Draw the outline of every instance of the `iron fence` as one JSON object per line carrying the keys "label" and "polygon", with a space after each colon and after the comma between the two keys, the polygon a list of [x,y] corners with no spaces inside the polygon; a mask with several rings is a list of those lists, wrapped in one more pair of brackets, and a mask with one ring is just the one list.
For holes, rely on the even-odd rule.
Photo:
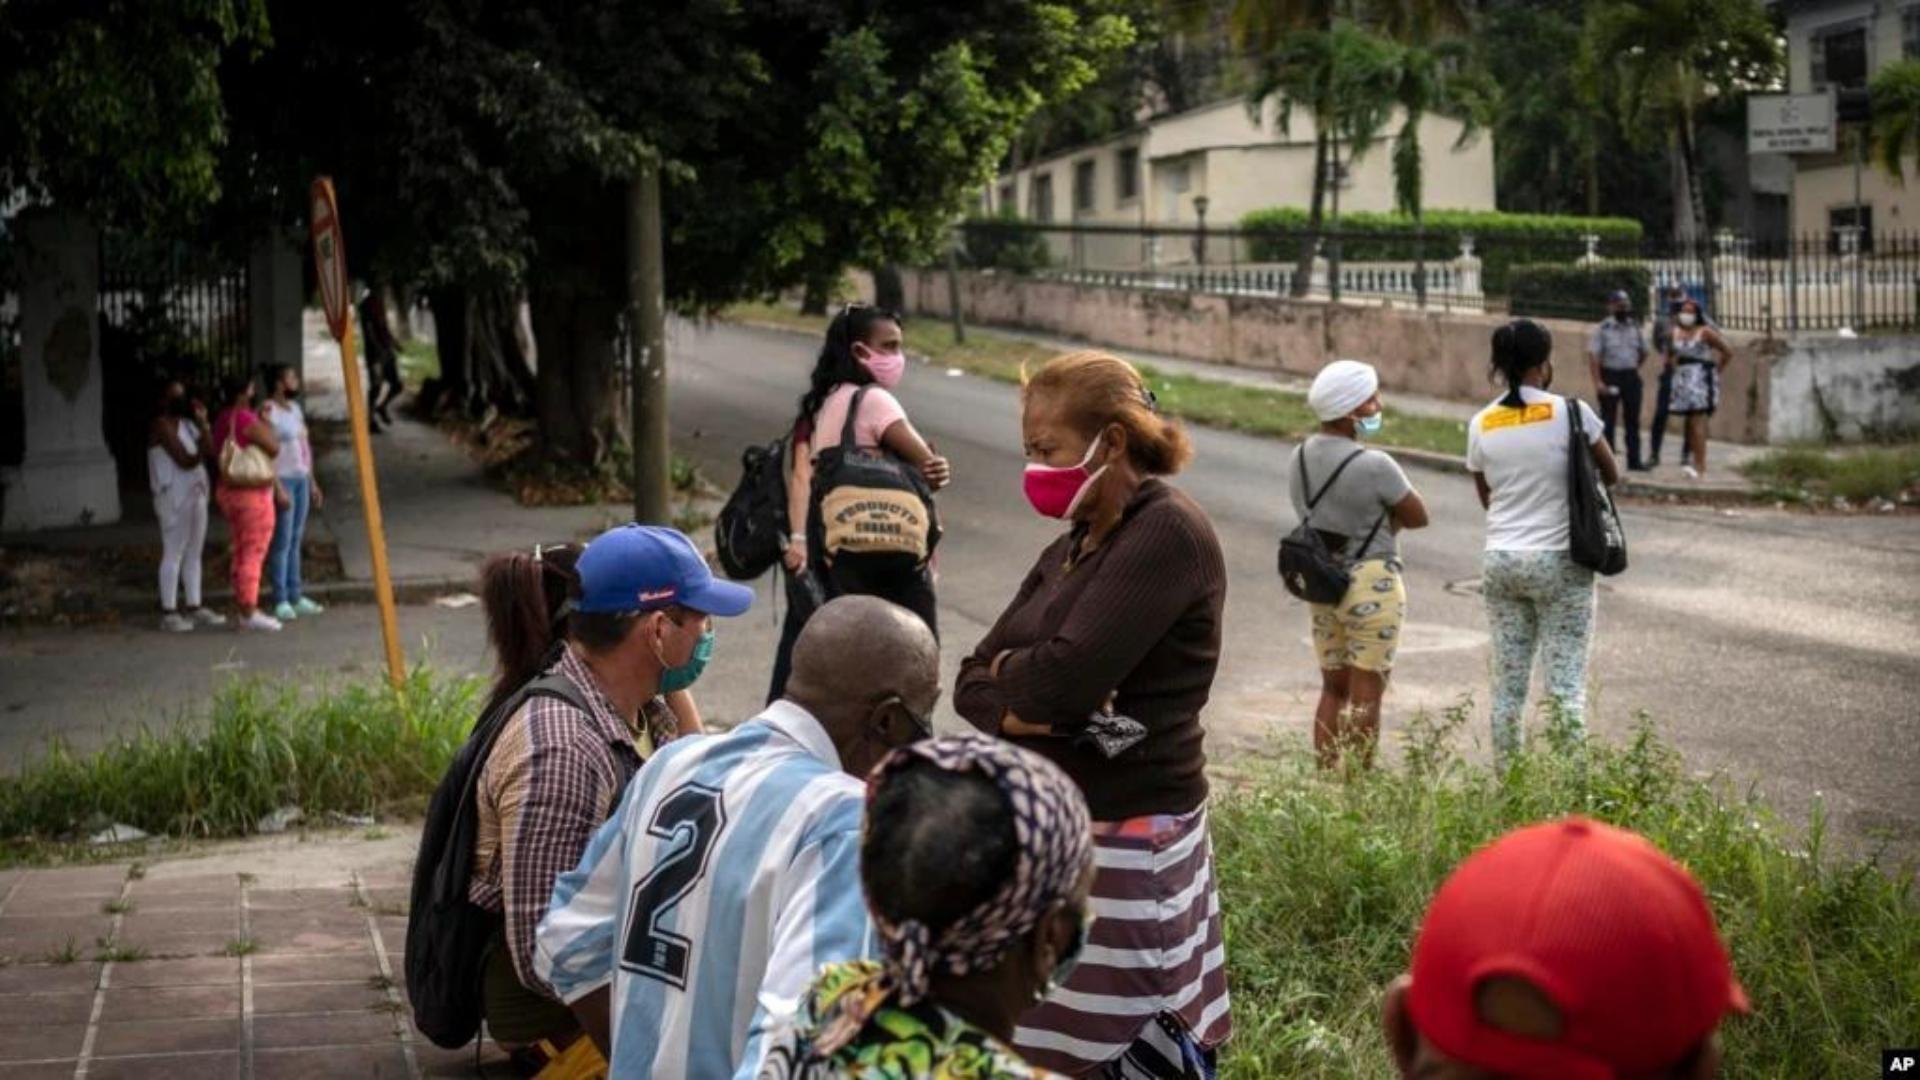
{"label": "iron fence", "polygon": [[1280,297],[1468,312],[1588,319],[1603,315],[1610,291],[1626,290],[1642,314],[1654,311],[1669,289],[1679,287],[1702,303],[1719,325],[1760,334],[1920,327],[1920,234],[1832,232],[1759,242],[1724,233],[1695,245],[1581,234],[1472,235],[1435,231],[1300,231],[1098,224],[1053,225],[1010,221],[974,221],[961,226],[956,241],[968,267],[1074,284],[1254,297]]}

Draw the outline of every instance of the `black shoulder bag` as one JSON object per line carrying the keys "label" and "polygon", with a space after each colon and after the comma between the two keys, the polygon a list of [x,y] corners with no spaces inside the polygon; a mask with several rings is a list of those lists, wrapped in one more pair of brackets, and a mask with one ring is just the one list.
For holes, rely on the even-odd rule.
{"label": "black shoulder bag", "polygon": [[[1336,604],[1343,598],[1352,583],[1347,561],[1333,552],[1321,531],[1311,527],[1311,514],[1328,491],[1352,462],[1367,451],[1364,447],[1355,450],[1342,460],[1318,491],[1305,500],[1306,510],[1299,525],[1280,540],[1278,558],[1279,573],[1287,590],[1298,599],[1317,604]],[[1357,550],[1363,553],[1369,547],[1386,517],[1384,510]],[[1304,442],[1298,458],[1302,491],[1311,491],[1306,470]]]}
{"label": "black shoulder bag", "polygon": [[1580,422],[1578,401],[1563,397],[1562,402],[1568,414],[1570,430],[1569,461],[1569,555],[1573,562],[1605,576],[1617,575],[1628,567],[1626,538],[1611,495],[1593,463],[1592,450]]}

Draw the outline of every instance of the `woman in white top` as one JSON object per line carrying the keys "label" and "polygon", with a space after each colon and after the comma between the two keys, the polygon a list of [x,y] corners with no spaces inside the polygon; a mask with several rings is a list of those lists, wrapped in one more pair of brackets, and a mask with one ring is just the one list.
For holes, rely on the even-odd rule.
{"label": "woman in white top", "polygon": [[296,399],[301,387],[299,372],[290,365],[279,365],[268,372],[269,395],[261,412],[279,440],[279,450],[274,459],[281,495],[276,497],[275,526],[266,561],[266,576],[274,591],[274,617],[284,622],[298,617],[320,615],[324,607],[302,594],[301,553],[309,512],[322,506],[325,497],[312,471],[313,457],[304,413]]}
{"label": "woman in white top", "polygon": [[[202,560],[208,521],[209,482],[205,463],[214,456],[205,404],[188,396],[183,383],[173,379],[164,384],[148,437],[149,484],[164,543],[159,575],[163,630],[189,632],[197,624],[213,626],[225,624],[225,618],[205,608],[202,602]],[[183,614],[175,605],[183,585],[188,610]]]}
{"label": "woman in white top", "polygon": [[935,492],[951,480],[948,460],[934,452],[912,424],[894,393],[906,370],[901,321],[898,313],[869,304],[847,304],[830,323],[790,438],[792,459],[788,479],[789,540],[783,557],[790,607],[776,654],[769,701],[782,696],[790,665],[791,647],[813,606],[809,596],[854,594],[876,595],[914,611],[938,633],[931,568],[910,574],[884,576],[862,575],[849,566],[829,567],[820,552],[810,552],[806,533],[811,510],[814,457],[827,447],[838,446],[853,396],[863,386],[873,387],[862,401],[853,432],[858,446],[886,449],[920,471]]}
{"label": "woman in white top", "polygon": [[1517,750],[1534,654],[1542,656],[1550,707],[1573,732],[1583,735],[1587,672],[1595,599],[1593,572],[1574,563],[1569,556],[1568,456],[1575,444],[1567,408],[1578,409],[1580,439],[1608,485],[1618,482],[1619,467],[1604,439],[1603,422],[1588,405],[1546,392],[1552,380],[1551,333],[1530,320],[1517,319],[1498,329],[1492,339],[1492,368],[1509,386],[1508,394],[1473,417],[1468,433],[1468,465],[1488,516],[1482,582],[1493,644],[1493,740],[1501,760]]}

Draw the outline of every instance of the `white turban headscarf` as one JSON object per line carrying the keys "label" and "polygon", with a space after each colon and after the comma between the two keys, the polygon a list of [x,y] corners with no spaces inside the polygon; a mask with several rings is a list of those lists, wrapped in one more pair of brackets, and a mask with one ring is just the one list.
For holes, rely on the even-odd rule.
{"label": "white turban headscarf", "polygon": [[1337,360],[1326,365],[1315,377],[1308,394],[1308,404],[1319,420],[1326,422],[1345,417],[1374,397],[1380,384],[1374,366],[1354,360]]}

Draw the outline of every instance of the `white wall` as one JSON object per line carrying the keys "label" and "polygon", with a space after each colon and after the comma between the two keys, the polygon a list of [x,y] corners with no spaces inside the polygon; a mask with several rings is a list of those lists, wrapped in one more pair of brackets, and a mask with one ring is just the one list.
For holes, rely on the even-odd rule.
{"label": "white wall", "polygon": [[1833,438],[1848,442],[1879,438],[1910,438],[1920,435],[1920,338],[1802,338],[1795,340],[1784,354],[1773,361],[1769,394],[1769,441],[1776,443],[1818,441]]}

